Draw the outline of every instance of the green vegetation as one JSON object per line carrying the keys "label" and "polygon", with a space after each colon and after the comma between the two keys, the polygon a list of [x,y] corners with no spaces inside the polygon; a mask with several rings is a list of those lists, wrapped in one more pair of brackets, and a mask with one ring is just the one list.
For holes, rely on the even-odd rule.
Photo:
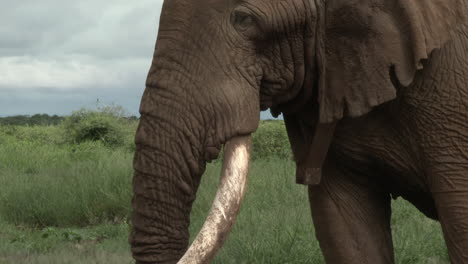
{"label": "green vegetation", "polygon": [[65,118],[62,124],[66,138],[69,143],[78,144],[89,141],[98,141],[109,147],[120,147],[124,145],[129,146],[133,151],[133,137],[136,127],[132,125],[134,122],[124,118],[125,114],[121,107],[105,107],[94,110],[84,109],[73,112],[71,116]]}
{"label": "green vegetation", "polygon": [[252,157],[254,160],[259,159],[271,158],[273,157],[288,160],[292,160],[292,152],[288,138],[286,134],[286,129],[283,121],[275,121],[265,120],[267,121],[262,121],[258,129],[253,135],[252,142],[252,150],[253,148]]}
{"label": "green vegetation", "polygon": [[0,149],[0,176],[3,183],[0,192],[0,217],[12,224],[38,227],[55,226],[86,226],[123,218],[128,214],[129,210],[131,179],[131,161],[132,155],[129,151],[108,149],[98,142],[89,142],[74,146],[70,145],[59,146],[53,145],[43,145],[32,142],[1,144]]}
{"label": "green vegetation", "polygon": [[50,116],[46,114],[36,114],[32,116],[24,115],[20,115],[5,117],[0,117],[0,125],[31,125],[29,126],[38,125],[44,126],[53,125],[58,125],[63,119],[64,118],[56,115]]}
{"label": "green vegetation", "polygon": [[[133,134],[136,128],[136,121],[127,119],[116,109],[102,109],[97,111],[79,110],[56,126],[0,126],[0,263],[101,263],[132,263],[127,238],[130,223],[128,217],[130,211],[133,146]],[[214,263],[323,263],[312,225],[306,187],[294,184],[294,166],[283,123],[279,121],[263,121],[253,140],[254,154],[247,195],[232,234]],[[393,213],[392,224],[397,263],[449,263],[439,224],[426,218],[411,205],[400,199],[393,202]],[[215,193],[220,172],[220,160],[208,165],[193,209],[191,231],[192,237],[200,229]]]}

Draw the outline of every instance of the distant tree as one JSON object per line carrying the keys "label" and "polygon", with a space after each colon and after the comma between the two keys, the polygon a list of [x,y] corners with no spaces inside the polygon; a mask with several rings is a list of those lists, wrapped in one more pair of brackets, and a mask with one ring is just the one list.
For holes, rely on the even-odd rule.
{"label": "distant tree", "polygon": [[134,115],[126,117],[127,120],[132,121],[138,121],[139,119],[140,118]]}
{"label": "distant tree", "polygon": [[63,119],[64,121],[64,117],[59,116],[57,115],[53,115],[51,118],[51,120],[52,124],[57,125],[61,123],[62,121]]}
{"label": "distant tree", "polygon": [[11,116],[2,118],[1,117],[0,122],[5,125],[27,125],[28,121],[28,116],[20,115],[14,115],[16,116]]}
{"label": "distant tree", "polygon": [[11,116],[0,118],[0,125],[15,125],[24,126],[28,125],[31,126],[38,125],[42,126],[53,125],[58,125],[63,119],[64,118],[56,115],[50,116],[47,114],[36,114],[31,116],[27,115],[19,115]]}
{"label": "distant tree", "polygon": [[[0,117],[0,125],[4,125],[35,126],[40,126],[59,125],[66,117],[56,115],[40,114],[36,114],[32,115],[19,115],[4,117]],[[115,104],[105,105],[99,102],[97,98],[96,107],[94,110],[90,109],[87,109],[88,112],[97,112],[106,115],[115,117],[119,119],[130,121],[136,121],[140,118],[136,116],[131,116],[123,107]],[[74,112],[83,112],[83,109]],[[71,115],[77,115],[75,113]]]}

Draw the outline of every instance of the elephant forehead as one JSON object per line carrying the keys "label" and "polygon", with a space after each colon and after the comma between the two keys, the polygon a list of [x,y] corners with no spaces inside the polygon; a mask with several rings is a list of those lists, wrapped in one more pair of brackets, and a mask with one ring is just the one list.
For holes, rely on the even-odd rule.
{"label": "elephant forehead", "polygon": [[228,11],[229,7],[234,5],[231,0],[199,0],[195,1],[189,0],[165,0],[163,6],[163,11],[161,15],[163,17],[166,15],[171,17],[175,20],[184,20],[190,17],[196,17],[201,18],[204,16],[208,16],[222,12]]}

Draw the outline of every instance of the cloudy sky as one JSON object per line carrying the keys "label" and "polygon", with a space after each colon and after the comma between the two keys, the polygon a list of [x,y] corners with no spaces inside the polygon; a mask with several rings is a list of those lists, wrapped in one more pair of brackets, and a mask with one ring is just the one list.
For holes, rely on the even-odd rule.
{"label": "cloudy sky", "polygon": [[[3,2],[0,11],[0,116],[42,113],[65,115],[82,107],[95,107],[97,99],[102,104],[115,104],[123,106],[130,114],[137,114],[139,102],[144,89],[145,78],[150,65],[156,39],[162,0],[86,0],[74,1],[52,0],[18,0]],[[264,112],[262,116],[269,117]]]}

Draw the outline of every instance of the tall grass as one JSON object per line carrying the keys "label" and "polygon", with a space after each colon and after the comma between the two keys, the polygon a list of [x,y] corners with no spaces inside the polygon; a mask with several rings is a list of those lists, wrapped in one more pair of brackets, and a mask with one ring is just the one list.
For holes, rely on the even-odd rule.
{"label": "tall grass", "polygon": [[[213,263],[324,263],[314,232],[308,202],[306,187],[294,183],[294,162],[275,159],[256,160],[252,165],[246,197],[239,216],[232,233]],[[94,163],[85,161],[74,173],[66,174],[73,179],[64,181],[59,173],[48,176],[48,171],[38,172],[32,183],[26,183],[27,174],[22,174],[16,183],[11,174],[7,180],[15,182],[6,187],[1,186],[0,193],[7,192],[0,203],[2,216],[8,216],[6,220],[17,225],[37,225],[80,226],[112,221],[112,217],[126,217],[129,211],[130,199],[130,178],[128,173],[130,158],[117,155],[107,157],[99,157],[102,161]],[[392,225],[397,263],[442,263],[448,259],[439,224],[426,218],[411,205],[401,199],[393,203],[393,212]],[[221,165],[218,161],[207,167],[192,211],[190,231],[192,240],[203,223],[216,191]],[[119,235],[113,239],[127,241],[126,233],[119,231]],[[35,243],[39,246],[45,244],[47,240]],[[51,252],[52,248],[40,252]],[[94,170],[89,176],[84,176],[89,172]],[[59,254],[64,254],[62,249]],[[64,243],[61,239],[58,243]]]}
{"label": "tall grass", "polygon": [[[313,226],[309,208],[306,187],[294,183],[294,162],[273,158],[268,160],[257,160],[252,163],[247,192],[245,199],[235,226],[229,239],[214,263],[324,263],[319,249],[318,243],[314,238]],[[191,215],[192,222],[190,230],[193,238],[201,227],[216,191],[220,170],[220,163],[209,166],[203,177],[200,190]]]}
{"label": "tall grass", "polygon": [[[70,144],[64,139],[63,127],[0,127],[0,262],[16,259],[15,254],[27,254],[28,263],[85,263],[92,260],[92,255],[75,262],[71,260],[83,253],[72,248],[53,246],[76,240],[75,234],[90,241],[85,248],[91,248],[98,245],[115,257],[115,249],[104,248],[108,240],[117,240],[119,251],[126,250],[125,254],[116,255],[128,262],[130,258],[126,242],[127,218],[130,212],[132,166],[132,142],[130,134],[120,146],[110,146],[100,141],[84,141],[79,144]],[[324,263],[315,237],[308,202],[306,187],[294,183],[294,166],[282,122],[264,122],[254,137],[254,160],[252,164],[246,198],[233,231],[214,263]],[[443,263],[449,260],[439,224],[426,218],[411,205],[400,199],[393,202],[392,226],[397,263]],[[221,164],[219,160],[207,166],[192,212],[190,231],[193,238],[200,228],[210,207],[217,188]],[[108,224],[116,224],[115,235],[99,235],[99,240],[80,233],[78,228],[100,225],[107,226],[102,230],[111,230]],[[57,236],[49,235],[52,226],[61,235]],[[31,256],[34,252],[41,255],[35,261]],[[128,132],[135,128],[135,123],[127,126]],[[7,232],[3,231],[6,226],[12,230]],[[78,245],[83,246],[82,242],[75,241]],[[106,259],[100,255],[95,259]]]}
{"label": "tall grass", "polygon": [[32,142],[13,142],[0,145],[0,208],[0,218],[16,225],[39,226],[82,226],[121,219],[128,215],[130,198],[132,169],[131,164],[132,153],[122,150],[111,150],[96,142],[89,142],[78,145],[45,145]]}
{"label": "tall grass", "polygon": [[[307,190],[305,186],[295,184],[294,170],[294,162],[273,158],[268,160],[257,160],[252,163],[247,192],[239,217],[227,242],[213,263],[325,263],[315,236],[308,200]],[[428,219],[410,204],[402,199],[398,199],[391,204],[393,209],[392,224],[393,236],[397,263],[419,264],[434,263],[448,263],[448,257],[440,226],[438,222]],[[220,163],[209,166],[202,180],[200,189],[191,216],[192,223],[190,229],[193,239],[201,227],[208,211],[215,194],[220,173]]]}

